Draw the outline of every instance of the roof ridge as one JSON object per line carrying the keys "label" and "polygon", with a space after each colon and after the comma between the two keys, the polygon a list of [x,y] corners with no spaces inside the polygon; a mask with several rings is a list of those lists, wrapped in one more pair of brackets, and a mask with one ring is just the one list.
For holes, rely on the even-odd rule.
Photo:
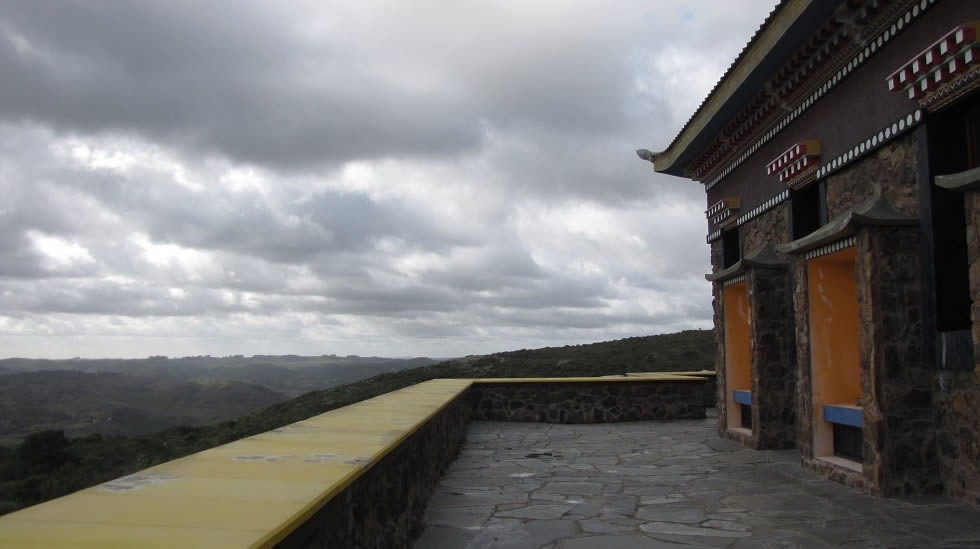
{"label": "roof ridge", "polygon": [[760,37],[771,21],[791,0],[779,0],[749,40],[729,66],[685,123],[676,134],[669,144],[662,151],[652,154],[660,154],[667,151],[673,146],[692,123],[708,102],[712,96],[744,57],[748,51]]}

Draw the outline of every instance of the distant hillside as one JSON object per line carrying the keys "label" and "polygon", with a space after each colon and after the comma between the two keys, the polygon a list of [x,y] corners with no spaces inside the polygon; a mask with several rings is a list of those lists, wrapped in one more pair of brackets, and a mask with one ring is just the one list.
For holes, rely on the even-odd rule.
{"label": "distant hillside", "polygon": [[92,436],[70,439],[57,431],[48,431],[30,436],[16,448],[0,448],[0,514],[56,497],[170,460],[248,436],[266,431],[393,390],[435,378],[599,376],[641,371],[671,371],[713,369],[714,343],[712,332],[697,330],[672,334],[632,338],[593,344],[517,351],[470,357],[379,375],[366,380],[314,392],[214,426],[176,427],[150,435],[130,436]]}
{"label": "distant hillside", "polygon": [[39,371],[0,375],[0,440],[16,441],[31,432],[54,429],[64,430],[67,435],[75,437],[96,433],[109,434],[145,434],[178,425],[197,425],[221,422],[287,400],[287,396],[257,385],[227,380],[194,383],[163,381],[114,373],[87,373],[75,371]]}
{"label": "distant hillside", "polygon": [[0,374],[22,372],[61,371],[74,371],[92,373],[115,373],[178,382],[227,380],[256,384],[289,396],[297,396],[313,390],[326,388],[367,378],[382,373],[432,364],[438,361],[428,358],[392,358],[326,355],[316,356],[281,355],[258,355],[250,357],[237,355],[225,357],[200,356],[173,358],[158,356],[145,359],[66,359],[62,360],[14,358],[0,359]]}

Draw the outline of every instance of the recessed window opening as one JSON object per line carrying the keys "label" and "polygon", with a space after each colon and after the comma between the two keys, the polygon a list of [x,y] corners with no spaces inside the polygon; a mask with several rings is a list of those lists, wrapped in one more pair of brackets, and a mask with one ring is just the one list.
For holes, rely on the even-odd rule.
{"label": "recessed window opening", "polygon": [[752,422],[751,405],[740,404],[741,419],[741,427],[750,431],[752,430]]}
{"label": "recessed window opening", "polygon": [[722,231],[723,259],[723,268],[731,267],[741,259],[741,244],[739,230],[738,227]]}
{"label": "recessed window opening", "polygon": [[792,239],[796,240],[810,234],[821,226],[827,223],[826,188],[825,182],[821,180],[810,184],[802,189],[791,191],[790,195],[791,201],[791,212],[792,218],[791,225]]}
{"label": "recessed window opening", "polygon": [[[966,220],[964,194],[944,189],[930,183],[931,212],[934,269],[936,328],[938,332],[948,332],[971,329],[972,324],[970,315],[971,303],[969,291],[969,267],[966,237]],[[955,173],[980,166],[980,100],[975,97],[963,104],[934,115],[929,121],[929,135],[930,167],[933,175]]]}
{"label": "recessed window opening", "polygon": [[833,424],[833,444],[834,456],[852,460],[860,463],[863,459],[863,432],[861,428],[853,426],[841,424]]}

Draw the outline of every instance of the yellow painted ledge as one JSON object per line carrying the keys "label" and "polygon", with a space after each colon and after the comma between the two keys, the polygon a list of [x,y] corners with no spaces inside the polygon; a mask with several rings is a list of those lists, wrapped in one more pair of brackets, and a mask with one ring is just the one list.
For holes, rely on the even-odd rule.
{"label": "yellow painted ledge", "polygon": [[268,547],[276,544],[472,385],[472,380],[438,379],[398,390],[280,428],[204,451],[1,517],[0,522],[0,547],[92,547],[208,547],[219,548]]}
{"label": "yellow painted ledge", "polygon": [[187,456],[35,506],[0,517],[0,547],[63,548],[162,548],[166,547],[253,548],[274,546],[458,397],[476,383],[554,383],[690,381],[704,380],[703,371],[610,377],[463,379],[435,379],[340,408],[299,422]]}

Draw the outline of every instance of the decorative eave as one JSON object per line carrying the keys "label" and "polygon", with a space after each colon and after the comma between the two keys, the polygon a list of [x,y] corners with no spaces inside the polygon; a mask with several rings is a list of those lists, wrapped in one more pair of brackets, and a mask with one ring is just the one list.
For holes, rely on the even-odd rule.
{"label": "decorative eave", "polygon": [[935,176],[935,183],[938,187],[949,190],[961,192],[970,191],[980,189],[980,166],[969,170],[957,173],[939,176]]}
{"label": "decorative eave", "polygon": [[821,152],[820,142],[816,140],[807,140],[795,144],[767,165],[766,170],[767,175],[778,175],[780,182],[784,183],[788,188],[795,190],[802,188],[815,179]]}
{"label": "decorative eave", "polygon": [[723,282],[740,275],[745,274],[751,269],[785,269],[788,265],[786,258],[778,253],[771,243],[766,242],[762,247],[748,254],[730,267],[718,272],[706,274],[705,279],[711,282]]}
{"label": "decorative eave", "polygon": [[712,224],[722,229],[731,227],[736,223],[740,209],[740,200],[736,197],[728,197],[719,201],[706,210],[705,214]]}
{"label": "decorative eave", "polygon": [[817,0],[782,0],[773,10],[770,15],[730,67],[665,151],[651,152],[644,149],[637,151],[641,158],[652,162],[656,171],[676,175],[683,175],[683,166],[678,165],[678,159],[697,141],[701,141],[706,129],[718,132],[721,128],[708,128],[719,123],[718,114],[734,116],[734,107],[731,103],[744,84],[754,76],[757,69],[767,61],[771,61],[770,57],[798,19]]}
{"label": "decorative eave", "polygon": [[642,159],[652,162],[656,171],[700,181],[710,190],[854,71],[935,4],[935,0],[815,0],[804,5],[784,0],[777,7],[666,150],[656,153],[642,148],[636,152]]}
{"label": "decorative eave", "polygon": [[956,26],[927,48],[915,56],[885,79],[890,91],[900,91],[906,93],[909,99],[917,100],[922,107],[932,111],[940,109],[954,99],[980,86],[977,68],[980,64],[980,21],[970,21]]}
{"label": "decorative eave", "polygon": [[841,240],[856,233],[860,227],[913,226],[918,225],[918,219],[899,212],[881,196],[877,196],[854,207],[808,235],[789,243],[778,245],[775,250],[785,254],[799,255],[827,244]]}

